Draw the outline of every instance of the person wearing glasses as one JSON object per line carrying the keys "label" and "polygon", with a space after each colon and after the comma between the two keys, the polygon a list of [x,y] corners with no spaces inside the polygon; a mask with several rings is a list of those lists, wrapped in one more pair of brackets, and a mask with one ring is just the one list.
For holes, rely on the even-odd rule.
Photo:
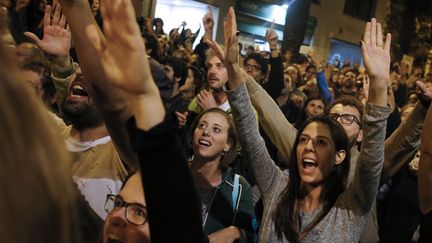
{"label": "person wearing glasses", "polygon": [[[297,129],[288,121],[269,95],[253,78],[246,78],[246,84],[251,102],[258,113],[260,125],[281,154],[286,158],[291,158],[291,150],[294,144],[297,133]],[[391,136],[386,139],[385,146],[384,168],[382,172],[381,183],[385,182],[399,171],[405,164],[409,163],[420,143],[420,135],[428,106],[418,103],[412,113],[395,131]],[[341,96],[328,106],[327,113],[336,113],[346,118],[338,117],[338,120],[342,125],[348,136],[351,156],[350,164],[350,170],[348,181],[352,183],[359,153],[358,146],[363,140],[363,132],[361,124],[364,109],[363,104],[354,97],[350,96]],[[378,242],[378,227],[375,207],[369,220],[362,238],[362,242]],[[422,88],[422,96],[426,95]]]}
{"label": "person wearing glasses", "polygon": [[272,26],[267,29],[265,37],[270,47],[270,57],[267,61],[264,56],[256,52],[250,54],[246,56],[243,63],[245,71],[254,78],[255,81],[262,85],[269,95],[275,100],[279,97],[284,86],[284,71],[283,62],[281,54],[278,43],[278,36]]}

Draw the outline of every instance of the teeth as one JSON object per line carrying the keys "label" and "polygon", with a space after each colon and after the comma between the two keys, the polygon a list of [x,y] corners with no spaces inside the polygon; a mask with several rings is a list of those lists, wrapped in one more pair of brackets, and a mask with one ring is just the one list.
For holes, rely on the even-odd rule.
{"label": "teeth", "polygon": [[82,90],[84,90],[82,86],[78,84],[75,84],[73,87],[73,89]]}
{"label": "teeth", "polygon": [[199,142],[199,143],[203,145],[210,146],[211,145],[210,142],[200,139]]}
{"label": "teeth", "polygon": [[115,240],[121,242],[122,242],[122,239],[116,235],[115,235],[111,233],[109,233],[108,236],[109,239]]}
{"label": "teeth", "polygon": [[316,161],[315,161],[311,159],[303,159],[303,162],[308,163],[316,164]]}

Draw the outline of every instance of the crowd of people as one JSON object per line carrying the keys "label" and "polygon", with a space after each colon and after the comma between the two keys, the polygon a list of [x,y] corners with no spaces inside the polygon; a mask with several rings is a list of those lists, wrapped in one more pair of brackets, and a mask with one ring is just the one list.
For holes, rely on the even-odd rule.
{"label": "crowd of people", "polygon": [[116,243],[159,242],[432,242],[432,141],[429,137],[432,130],[432,74],[419,67],[409,70],[407,63],[390,60],[391,34],[384,35],[381,24],[373,18],[366,24],[361,45],[364,67],[357,64],[330,64],[320,58],[313,49],[306,55],[281,49],[278,35],[271,25],[264,36],[271,50],[267,53],[249,47],[245,56],[239,41],[235,10],[231,7],[227,12],[222,43],[217,43],[213,38],[214,19],[211,10],[202,19],[204,38],[196,40],[198,33],[186,28],[186,23],[165,34],[163,19],[137,18],[131,0],[56,0],[52,1],[2,0],[0,4],[0,105],[3,112],[0,120],[1,150],[0,188],[5,198],[0,208],[0,242],[93,242]]}

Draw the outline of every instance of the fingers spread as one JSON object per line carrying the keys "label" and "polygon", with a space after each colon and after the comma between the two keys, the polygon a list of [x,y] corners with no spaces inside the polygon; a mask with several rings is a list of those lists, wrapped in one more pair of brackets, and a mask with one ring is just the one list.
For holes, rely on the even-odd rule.
{"label": "fingers spread", "polygon": [[29,38],[35,43],[38,45],[38,44],[41,40],[34,34],[30,32],[24,32],[24,35]]}
{"label": "fingers spread", "polygon": [[389,32],[386,37],[386,40],[384,45],[384,49],[389,52],[390,52],[391,42],[391,35]]}
{"label": "fingers spread", "polygon": [[374,18],[372,18],[371,23],[371,30],[370,39],[371,43],[369,43],[373,46],[376,46],[377,44],[377,35],[376,37],[377,30],[377,26],[376,19]]}
{"label": "fingers spread", "polygon": [[363,46],[364,44],[368,45],[371,44],[371,24],[372,23],[368,22],[365,27],[365,29],[363,39]]}
{"label": "fingers spread", "polygon": [[382,47],[383,47],[383,41],[382,28],[380,23],[377,23],[377,28],[376,32],[377,38],[376,36],[377,40],[377,46]]}
{"label": "fingers spread", "polygon": [[51,9],[52,9],[50,5],[46,5],[45,9],[44,20],[44,28],[45,28],[49,27],[51,23],[50,24],[51,18]]}

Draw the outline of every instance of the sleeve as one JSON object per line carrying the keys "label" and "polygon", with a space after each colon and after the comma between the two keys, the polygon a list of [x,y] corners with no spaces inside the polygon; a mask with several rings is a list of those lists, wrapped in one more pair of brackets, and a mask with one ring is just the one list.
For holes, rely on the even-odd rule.
{"label": "sleeve", "polygon": [[332,102],[332,97],[330,93],[330,92],[324,71],[319,71],[316,75],[319,92],[321,96],[327,103],[328,104]]}
{"label": "sleeve", "polygon": [[375,200],[384,160],[384,147],[386,124],[388,116],[390,112],[390,107],[383,107],[368,103],[365,105],[365,113],[363,119],[363,136],[362,147],[358,159],[353,182],[350,187],[346,192],[349,196],[349,201],[347,206],[351,208],[356,212],[363,215],[370,211]]}
{"label": "sleeve", "polygon": [[249,98],[245,85],[244,84],[234,89],[236,90],[227,91],[228,98],[230,104],[241,144],[246,160],[250,162],[256,178],[257,184],[262,194],[264,202],[268,202],[270,197],[273,193],[274,185],[277,181],[280,181],[280,177],[284,176],[281,170],[275,165],[266,149],[264,141],[260,135],[257,122]]}
{"label": "sleeve", "polygon": [[258,114],[259,120],[261,126],[272,142],[289,162],[291,155],[291,151],[293,147],[297,133],[296,128],[287,120],[277,104],[265,91],[260,85],[255,82],[250,75],[246,81],[247,88],[250,95],[250,98],[253,105]]}
{"label": "sleeve", "polygon": [[67,91],[70,83],[72,82],[75,77],[75,72],[78,66],[78,64],[74,62],[71,69],[64,69],[56,65],[53,65],[52,70],[51,76],[54,82],[54,84],[56,91],[56,102],[58,106],[62,105],[67,95]]}
{"label": "sleeve", "polygon": [[133,151],[138,154],[142,176],[144,190],[148,211],[148,218],[150,227],[152,242],[202,242],[207,239],[204,235],[202,227],[201,216],[201,204],[197,194],[193,180],[186,162],[186,158],[179,139],[175,132],[177,127],[175,116],[168,112],[165,120],[147,132],[137,129],[134,118],[128,119],[127,126]]}
{"label": "sleeve", "polygon": [[269,81],[263,85],[264,88],[267,92],[272,98],[274,100],[276,100],[280,94],[282,89],[284,88],[284,81],[283,64],[281,56],[279,55],[278,57],[274,58],[270,58],[270,65],[271,65],[269,77]]}
{"label": "sleeve", "polygon": [[416,152],[420,145],[421,132],[422,132],[427,110],[421,103],[417,103],[410,115],[406,118],[385,142],[385,148],[384,165],[382,175],[381,182],[385,182],[389,179],[401,169],[403,165],[409,162]]}

